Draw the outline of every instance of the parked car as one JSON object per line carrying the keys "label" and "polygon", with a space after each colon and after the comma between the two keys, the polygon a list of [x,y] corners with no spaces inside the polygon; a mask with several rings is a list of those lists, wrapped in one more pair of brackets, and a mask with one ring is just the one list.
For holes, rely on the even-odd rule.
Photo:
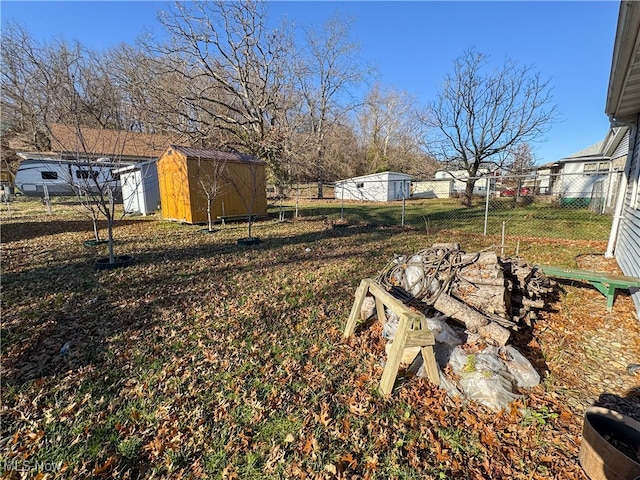
{"label": "parked car", "polygon": [[[516,196],[516,188],[509,188],[511,189],[506,189],[501,191],[501,196],[506,197],[511,197]],[[522,196],[529,196],[531,193],[531,189],[528,187],[521,187],[519,191],[519,195]]]}

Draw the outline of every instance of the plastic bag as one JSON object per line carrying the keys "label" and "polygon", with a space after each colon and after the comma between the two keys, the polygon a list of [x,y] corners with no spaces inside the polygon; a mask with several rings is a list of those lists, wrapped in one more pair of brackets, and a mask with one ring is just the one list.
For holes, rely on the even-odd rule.
{"label": "plastic bag", "polygon": [[418,296],[424,288],[425,280],[425,273],[422,265],[423,259],[420,255],[412,255],[407,261],[407,266],[404,271],[403,279],[405,282],[401,285],[414,296]]}
{"label": "plastic bag", "polygon": [[467,363],[467,359],[468,355],[466,353],[461,347],[457,346],[451,352],[449,360],[449,363],[456,374],[460,374],[464,370]]}
{"label": "plastic bag", "polygon": [[398,315],[394,313],[387,310],[386,314],[387,320],[384,322],[382,335],[385,339],[389,340],[393,340],[395,336],[399,323],[399,319]]}
{"label": "plastic bag", "polygon": [[504,373],[507,379],[513,380],[509,374],[506,366],[499,355],[499,349],[494,347],[488,347],[475,355],[475,370],[482,371],[490,371],[499,374]]}
{"label": "plastic bag", "polygon": [[501,375],[487,371],[476,371],[476,372],[461,373],[460,384],[466,398],[476,401],[494,410],[499,410],[507,407],[508,404],[521,397],[513,393],[511,383]]}
{"label": "plastic bag", "polygon": [[452,345],[436,342],[433,348],[436,361],[440,368],[446,368],[447,364],[449,364],[452,352],[455,347]]}
{"label": "plastic bag", "polygon": [[464,343],[458,335],[444,320],[447,316],[439,316],[431,318],[427,318],[427,326],[434,334],[435,340],[438,342],[453,345],[460,345]]}
{"label": "plastic bag", "polygon": [[443,388],[451,398],[463,397],[463,395],[457,387],[455,383],[450,379],[440,370],[439,373],[440,382],[439,383],[439,388]]}
{"label": "plastic bag", "polygon": [[527,359],[517,350],[511,346],[500,347],[500,353],[504,364],[513,377],[516,386],[528,388],[536,386],[540,383],[540,376]]}

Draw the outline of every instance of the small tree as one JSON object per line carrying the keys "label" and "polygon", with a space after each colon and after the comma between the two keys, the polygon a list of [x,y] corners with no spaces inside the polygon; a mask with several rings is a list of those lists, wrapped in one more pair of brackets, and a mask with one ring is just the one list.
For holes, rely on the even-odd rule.
{"label": "small tree", "polygon": [[[99,240],[97,221],[100,216],[106,220],[109,261],[110,265],[115,263],[113,229],[116,218],[116,199],[120,197],[122,193],[119,175],[114,171],[124,165],[118,152],[122,152],[129,133],[121,131],[105,131],[101,134],[96,134],[96,129],[87,129],[77,124],[73,126],[65,126],[49,130],[54,147],[59,151],[72,152],[73,158],[68,162],[69,168],[67,180],[72,186],[81,204],[89,213],[92,219],[96,240]],[[99,156],[93,152],[106,149],[114,153],[119,157],[107,159]],[[100,150],[95,143],[100,142]],[[105,139],[110,139],[107,146]]]}
{"label": "small tree", "polygon": [[226,162],[219,160],[214,160],[206,161],[205,166],[202,159],[198,159],[198,179],[199,185],[207,200],[207,209],[208,231],[213,233],[212,205],[216,198],[223,190],[223,177],[226,166]]}
{"label": "small tree", "polygon": [[474,187],[480,168],[497,169],[503,167],[519,144],[535,141],[546,132],[556,116],[556,107],[553,103],[548,80],[544,80],[528,66],[519,67],[511,60],[507,59],[501,68],[492,73],[484,73],[488,65],[488,57],[471,49],[455,60],[454,74],[447,76],[437,100],[429,105],[424,123],[431,128],[433,136],[427,143],[434,157],[443,159],[451,168],[465,170],[467,179],[462,201],[464,206],[471,206]]}
{"label": "small tree", "polygon": [[98,221],[100,214],[100,212],[95,203],[93,203],[91,197],[86,190],[78,186],[74,186],[74,190],[76,191],[76,195],[79,201],[83,207],[85,207],[92,221],[94,236],[94,240],[97,242],[101,242],[98,225]]}
{"label": "small tree", "polygon": [[[251,241],[256,239],[253,235],[252,228],[258,200],[266,195],[265,163],[257,159],[254,158],[245,160],[242,164],[224,169],[222,175],[225,181],[237,194],[245,208],[248,218],[248,237],[245,239]],[[244,169],[244,174],[237,174],[240,166]]]}

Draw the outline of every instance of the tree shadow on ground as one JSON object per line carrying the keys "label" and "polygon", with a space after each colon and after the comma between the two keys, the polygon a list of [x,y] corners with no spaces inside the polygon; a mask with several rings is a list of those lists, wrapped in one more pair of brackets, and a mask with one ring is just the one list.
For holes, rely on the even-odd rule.
{"label": "tree shadow on ground", "polygon": [[[109,275],[119,276],[122,272],[95,272],[91,262],[82,257],[65,264],[7,273],[3,277],[3,287],[5,291],[5,305],[13,303],[11,299],[21,297],[20,290],[25,284],[30,285],[29,295],[38,300],[39,310],[30,309],[23,300],[16,303],[12,312],[4,318],[3,333],[3,384],[18,385],[44,377],[52,377],[72,369],[104,364],[110,340],[130,330],[149,329],[168,311],[188,308],[187,298],[202,297],[202,285],[192,279],[203,273],[221,285],[244,273],[254,273],[309,260],[310,256],[302,250],[283,252],[276,261],[258,256],[248,261],[242,253],[249,249],[232,243],[168,249],[164,248],[136,255],[133,264],[125,268],[137,273],[122,275],[127,281],[114,283],[109,281]],[[200,269],[181,273],[180,263],[201,259],[222,257],[233,255],[232,261],[203,263]],[[325,250],[319,253],[315,251],[311,258],[322,263],[351,257],[351,253]],[[154,289],[153,284],[176,287],[172,289],[163,288],[160,294],[152,294],[153,300],[144,300]],[[249,248],[256,250],[274,248],[268,242]],[[305,243],[308,238],[304,235],[288,241]]]}
{"label": "tree shadow on ground", "polygon": [[[91,219],[85,220],[73,220],[33,221],[21,222],[3,226],[0,232],[0,240],[3,244],[53,235],[59,234],[70,233],[87,232],[89,239],[93,238],[93,225]],[[116,220],[115,224],[118,226],[124,226],[143,221],[153,221],[151,220],[132,220]],[[106,238],[106,222],[99,219],[98,224],[102,237]]]}
{"label": "tree shadow on ground", "polygon": [[[632,388],[622,395],[605,392],[602,393],[594,404],[594,406],[605,408],[616,411],[639,422],[640,422],[640,386]],[[635,373],[636,376],[640,378],[640,373]]]}

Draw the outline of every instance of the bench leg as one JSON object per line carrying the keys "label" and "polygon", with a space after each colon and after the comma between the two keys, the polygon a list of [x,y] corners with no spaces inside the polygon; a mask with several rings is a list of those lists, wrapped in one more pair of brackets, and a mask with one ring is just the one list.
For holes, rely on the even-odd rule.
{"label": "bench leg", "polygon": [[379,391],[383,396],[387,396],[391,393],[393,389],[409,333],[409,328],[407,316],[401,315],[396,332],[392,343],[379,386]]}
{"label": "bench leg", "polygon": [[607,311],[612,311],[613,306],[615,298],[616,291],[616,287],[611,285],[609,285],[607,293]]}
{"label": "bench leg", "polygon": [[350,336],[354,333],[357,321],[359,319],[364,299],[368,292],[369,288],[369,284],[367,279],[363,279],[355,292],[355,298],[343,335],[344,338],[348,338]]}
{"label": "bench leg", "polygon": [[439,386],[440,382],[439,373],[438,367],[436,362],[433,346],[431,345],[421,347],[421,352],[426,373],[428,378],[435,386]]}
{"label": "bench leg", "polygon": [[613,306],[615,298],[616,287],[610,283],[605,283],[597,281],[591,281],[590,283],[601,293],[607,298],[607,311],[612,311]]}

